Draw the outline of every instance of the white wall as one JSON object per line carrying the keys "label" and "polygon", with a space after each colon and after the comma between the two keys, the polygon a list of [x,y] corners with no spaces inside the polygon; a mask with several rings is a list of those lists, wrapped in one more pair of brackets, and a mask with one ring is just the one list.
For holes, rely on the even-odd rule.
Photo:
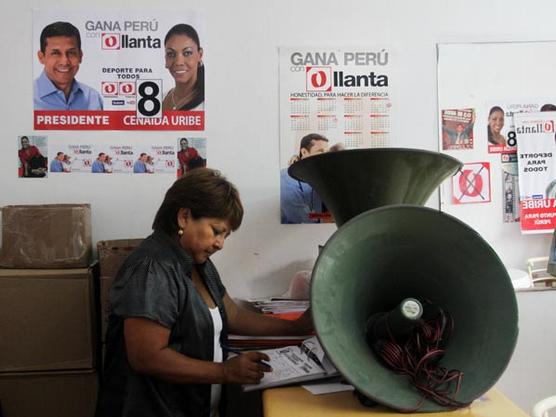
{"label": "white wall", "polygon": [[[392,117],[395,135],[391,145],[437,150],[436,63],[436,42],[446,42],[556,39],[554,20],[555,5],[551,0],[525,2],[514,0],[484,2],[479,0],[455,1],[430,0],[426,1],[288,0],[272,1],[238,0],[228,2],[211,0],[167,1],[159,3],[170,9],[197,9],[205,12],[207,68],[207,149],[210,165],[223,171],[240,189],[247,210],[243,226],[227,241],[225,250],[214,257],[231,295],[243,297],[283,293],[293,272],[309,266],[316,257],[317,245],[325,242],[336,229],[333,225],[279,225],[278,78],[278,46],[313,45],[388,45],[396,50],[399,79],[391,80],[399,99]],[[97,0],[96,5],[80,0],[21,0],[4,6],[0,35],[3,60],[0,136],[0,153],[5,157],[0,169],[0,205],[30,203],[90,202],[93,210],[93,240],[147,236],[156,209],[174,176],[59,176],[42,180],[17,178],[16,137],[22,134],[32,134],[31,8],[156,8],[157,4],[147,0],[125,1]],[[152,141],[169,133],[97,132],[99,139],[125,139],[131,142]],[[548,349],[527,340],[519,342],[551,360]],[[516,373],[507,376],[506,386],[514,386],[525,377]],[[511,255],[525,260],[522,243],[517,241]],[[537,237],[533,244],[548,251],[548,238]],[[504,246],[504,235],[489,239],[495,248]],[[517,390],[514,399],[528,408],[532,400],[520,398]],[[556,394],[556,376],[547,379]],[[537,389],[533,380],[529,389]],[[530,309],[534,303],[521,305]]]}

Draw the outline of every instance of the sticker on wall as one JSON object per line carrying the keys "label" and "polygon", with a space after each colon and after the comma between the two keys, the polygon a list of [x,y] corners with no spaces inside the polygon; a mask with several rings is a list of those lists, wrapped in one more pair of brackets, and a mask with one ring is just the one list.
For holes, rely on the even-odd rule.
{"label": "sticker on wall", "polygon": [[[204,102],[206,50],[203,20],[199,12],[111,10],[102,11],[92,10],[45,9],[33,11],[33,44],[32,48],[34,123],[35,130],[204,130],[205,116]],[[64,56],[64,70],[60,71],[59,53]]]}
{"label": "sticker on wall", "polygon": [[43,178],[47,176],[48,168],[48,141],[46,136],[36,136],[32,135],[24,136],[18,136],[18,177],[33,178]]}
{"label": "sticker on wall", "polygon": [[192,169],[206,166],[207,161],[206,148],[206,138],[189,138],[183,137],[178,139],[178,148],[176,164],[177,166],[177,176],[180,177]]}
{"label": "sticker on wall", "polygon": [[451,109],[447,110],[442,110],[441,114],[442,122],[442,150],[448,150],[473,149],[474,138],[473,133],[475,118],[475,113],[474,109]]}
{"label": "sticker on wall", "polygon": [[515,154],[502,154],[501,157],[502,183],[503,218],[504,223],[508,223],[519,222],[520,218],[520,206],[517,155]]}
{"label": "sticker on wall", "polygon": [[452,178],[452,204],[483,203],[491,202],[490,171],[490,162],[477,162],[475,163],[465,163],[461,169]]}

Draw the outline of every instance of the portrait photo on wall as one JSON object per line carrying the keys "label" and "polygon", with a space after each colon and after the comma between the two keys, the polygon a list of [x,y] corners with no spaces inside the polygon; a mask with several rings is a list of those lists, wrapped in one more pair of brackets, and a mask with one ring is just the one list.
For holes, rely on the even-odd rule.
{"label": "portrait photo on wall", "polygon": [[43,178],[47,176],[48,170],[48,140],[46,136],[23,135],[18,137],[18,177],[25,178]]}
{"label": "portrait photo on wall", "polygon": [[39,130],[204,130],[205,66],[204,25],[199,12],[152,11],[148,12],[127,10],[106,11],[48,10],[33,10],[33,92],[34,128]]}

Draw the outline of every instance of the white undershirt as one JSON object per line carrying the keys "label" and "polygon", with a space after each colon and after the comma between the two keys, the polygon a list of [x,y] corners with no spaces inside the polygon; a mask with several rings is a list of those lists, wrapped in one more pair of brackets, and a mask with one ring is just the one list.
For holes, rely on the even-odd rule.
{"label": "white undershirt", "polygon": [[[219,311],[217,307],[213,308],[209,308],[213,323],[214,330],[213,353],[213,361],[219,363],[223,362],[223,356],[222,349],[220,343],[220,336],[223,326],[221,318]],[[221,394],[221,388],[222,388],[220,384],[212,384],[211,389],[211,406],[210,417],[218,417],[219,413],[219,405]]]}

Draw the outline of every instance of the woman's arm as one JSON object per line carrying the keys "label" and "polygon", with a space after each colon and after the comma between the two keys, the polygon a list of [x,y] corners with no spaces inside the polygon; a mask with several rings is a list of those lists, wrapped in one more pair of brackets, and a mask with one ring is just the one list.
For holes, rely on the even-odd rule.
{"label": "woman's arm", "polygon": [[257,352],[250,352],[236,356],[223,363],[199,360],[183,355],[168,347],[170,330],[155,322],[144,318],[127,318],[124,322],[124,335],[128,359],[131,367],[135,372],[151,375],[175,383],[198,383],[217,384],[230,383],[247,384],[258,383],[265,372],[271,371],[269,367],[259,361],[269,359],[267,355]]}
{"label": "woman's arm", "polygon": [[239,306],[226,294],[224,297],[224,302],[228,318],[228,326],[231,333],[246,335],[276,336],[285,335],[306,335],[311,333],[313,329],[312,317],[309,309],[298,319],[294,321],[290,320],[285,320],[265,315],[247,310]]}

